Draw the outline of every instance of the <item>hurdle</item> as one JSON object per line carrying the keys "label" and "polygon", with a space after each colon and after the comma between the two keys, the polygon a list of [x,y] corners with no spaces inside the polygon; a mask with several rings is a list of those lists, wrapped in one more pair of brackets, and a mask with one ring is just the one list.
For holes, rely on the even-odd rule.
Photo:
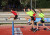
{"label": "hurdle", "polygon": [[[16,35],[14,34],[18,35],[16,34],[20,35],[23,35],[21,30],[19,29],[21,28],[14,28],[14,21],[12,21],[12,35]],[[17,33],[17,31],[18,31],[18,32]]]}
{"label": "hurdle", "polygon": [[12,35],[14,35],[14,21],[12,21]]}

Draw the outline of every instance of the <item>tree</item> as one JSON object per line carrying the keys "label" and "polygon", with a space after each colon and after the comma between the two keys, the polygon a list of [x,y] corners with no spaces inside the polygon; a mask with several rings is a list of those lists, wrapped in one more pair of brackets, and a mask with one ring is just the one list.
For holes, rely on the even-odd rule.
{"label": "tree", "polygon": [[[31,7],[31,0],[22,0],[22,2],[21,2],[24,6],[25,7]],[[32,3],[32,5],[33,7],[31,8],[35,8],[35,0],[32,0],[33,5]],[[36,1],[37,1],[38,0],[36,0]]]}
{"label": "tree", "polygon": [[38,8],[50,8],[50,0],[38,0],[37,7]]}

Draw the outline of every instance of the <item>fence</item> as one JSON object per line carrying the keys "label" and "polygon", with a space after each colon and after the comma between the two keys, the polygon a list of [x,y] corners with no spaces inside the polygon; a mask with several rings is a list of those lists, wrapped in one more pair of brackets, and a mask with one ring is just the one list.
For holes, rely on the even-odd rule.
{"label": "fence", "polygon": [[[12,23],[13,18],[9,19],[6,21],[6,17],[7,18],[9,17],[14,14],[9,13],[9,14],[6,12],[2,13],[4,12],[0,12],[0,23]],[[19,19],[15,20],[14,24],[15,23],[27,23],[26,19],[24,18],[28,16],[30,15],[28,15],[23,12],[19,12],[18,18],[19,16],[20,20]],[[50,13],[43,13],[46,15],[45,18],[50,18]],[[41,18],[39,17],[37,16],[37,18]],[[39,14],[38,12],[37,14]]]}

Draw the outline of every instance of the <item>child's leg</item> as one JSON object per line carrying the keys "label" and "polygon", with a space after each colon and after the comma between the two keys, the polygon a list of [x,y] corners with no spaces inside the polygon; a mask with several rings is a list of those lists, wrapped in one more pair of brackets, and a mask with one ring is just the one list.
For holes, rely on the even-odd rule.
{"label": "child's leg", "polygon": [[46,27],[44,23],[43,22],[43,26],[47,28],[48,30],[49,28],[47,26]]}
{"label": "child's leg", "polygon": [[16,17],[13,15],[9,17],[8,18],[8,19]]}
{"label": "child's leg", "polygon": [[32,18],[30,17],[29,16],[24,18],[28,21],[28,20]]}
{"label": "child's leg", "polygon": [[39,21],[37,24],[37,30],[38,28],[38,24],[42,22]]}
{"label": "child's leg", "polygon": [[32,27],[35,28],[34,26],[34,22],[35,21],[31,20],[32,24]]}

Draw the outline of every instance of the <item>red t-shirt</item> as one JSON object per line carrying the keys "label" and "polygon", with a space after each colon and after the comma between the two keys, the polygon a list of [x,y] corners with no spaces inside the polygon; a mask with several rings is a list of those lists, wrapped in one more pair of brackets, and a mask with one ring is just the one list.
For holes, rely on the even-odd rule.
{"label": "red t-shirt", "polygon": [[37,15],[35,14],[34,12],[33,16]]}
{"label": "red t-shirt", "polygon": [[14,11],[10,12],[13,13],[15,15],[16,15],[18,14]]}
{"label": "red t-shirt", "polygon": [[[33,16],[37,15],[35,14],[34,12]],[[34,17],[34,20],[36,20],[36,17]]]}

